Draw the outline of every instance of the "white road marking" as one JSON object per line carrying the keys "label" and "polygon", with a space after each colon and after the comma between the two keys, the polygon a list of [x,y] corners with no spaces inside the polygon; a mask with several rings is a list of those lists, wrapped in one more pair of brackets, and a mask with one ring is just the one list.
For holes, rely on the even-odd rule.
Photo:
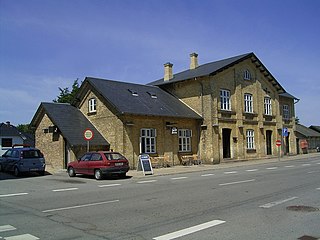
{"label": "white road marking", "polygon": [[224,183],[219,184],[219,186],[223,186],[237,184],[251,182],[255,181],[255,179],[249,179],[251,180],[246,180],[234,182]]}
{"label": "white road marking", "polygon": [[309,171],[308,174],[315,173],[319,173],[319,171]]}
{"label": "white road marking", "polygon": [[88,204],[72,206],[68,207],[53,209],[46,210],[42,211],[44,213],[58,211],[73,209],[87,207],[99,205],[118,202],[121,200],[112,200],[110,201],[100,202]]}
{"label": "white road marking", "polygon": [[279,168],[277,167],[270,167],[265,169],[269,170],[273,170]]}
{"label": "white road marking", "polygon": [[30,234],[22,234],[24,235],[19,235],[8,237],[3,238],[6,240],[36,240],[41,239],[37,237]]}
{"label": "white road marking", "polygon": [[285,166],[287,168],[291,168],[296,166],[293,165],[289,165]]}
{"label": "white road marking", "polygon": [[302,166],[311,166],[311,164],[302,164]]}
{"label": "white road marking", "polygon": [[320,188],[317,188],[317,190],[320,190]]}
{"label": "white road marking", "polygon": [[120,186],[123,184],[109,184],[105,185],[98,185],[98,187],[102,188],[105,187],[109,187]]}
{"label": "white road marking", "polygon": [[315,164],[320,164],[320,162],[319,162]]}
{"label": "white road marking", "polygon": [[232,171],[228,172],[224,172],[224,174],[234,174],[238,172],[236,171]]}
{"label": "white road marking", "polygon": [[215,174],[211,173],[207,173],[209,174],[205,174],[201,175],[202,177],[213,176]]}
{"label": "white road marking", "polygon": [[276,201],[269,203],[259,206],[261,208],[270,208],[277,205],[293,200],[299,198],[297,197],[292,197],[287,199]]}
{"label": "white road marking", "polygon": [[1,226],[0,227],[0,232],[2,232],[16,230],[16,228],[10,225],[3,225]]}
{"label": "white road marking", "polygon": [[136,182],[139,184],[148,183],[152,183],[158,181],[156,180],[144,180],[146,181],[142,181]]}
{"label": "white road marking", "polygon": [[29,193],[16,193],[12,194],[8,194],[0,195],[0,197],[6,197],[19,196],[26,195]]}
{"label": "white road marking", "polygon": [[249,169],[245,171],[249,172],[254,172],[259,170],[257,169]]}
{"label": "white road marking", "polygon": [[171,180],[176,180],[185,179],[189,177],[177,177],[175,178],[171,178]]}
{"label": "white road marking", "polygon": [[205,229],[219,225],[225,223],[225,221],[219,220],[215,220],[208,222],[191,227],[174,232],[170,233],[160,236],[153,238],[155,240],[169,240],[177,238],[194,233]]}
{"label": "white road marking", "polygon": [[78,190],[78,188],[68,188],[64,189],[59,189],[51,190],[54,192],[58,192],[71,191]]}

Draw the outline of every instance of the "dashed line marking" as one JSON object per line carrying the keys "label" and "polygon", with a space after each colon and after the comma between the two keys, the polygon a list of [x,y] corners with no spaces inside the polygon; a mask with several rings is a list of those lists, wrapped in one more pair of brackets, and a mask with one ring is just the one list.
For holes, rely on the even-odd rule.
{"label": "dashed line marking", "polygon": [[52,209],[41,211],[44,213],[58,211],[74,209],[79,208],[94,206],[106,204],[118,202],[121,200],[110,200],[112,201],[107,201],[94,203],[79,205],[67,207]]}
{"label": "dashed line marking", "polygon": [[58,192],[71,191],[78,190],[78,188],[68,188],[64,189],[57,189],[51,190],[54,192]]}
{"label": "dashed line marking", "polygon": [[174,177],[176,178],[171,178],[171,180],[179,180],[189,178],[187,177]]}
{"label": "dashed line marking", "polygon": [[0,232],[2,232],[16,230],[16,228],[11,225],[3,225],[1,226],[0,227]]}
{"label": "dashed line marking", "polygon": [[320,190],[320,188],[317,188],[317,190]]}
{"label": "dashed line marking", "polygon": [[284,167],[288,168],[292,168],[296,166],[294,165],[288,165]]}
{"label": "dashed line marking", "polygon": [[169,240],[177,238],[194,233],[205,229],[219,225],[225,223],[225,221],[219,220],[214,220],[209,222],[208,222],[191,227],[187,228],[174,232],[170,233],[160,236],[153,238],[155,240]]}
{"label": "dashed line marking", "polygon": [[121,186],[121,184],[109,184],[105,185],[98,185],[98,187],[102,188],[106,187],[110,187]]}
{"label": "dashed line marking", "polygon": [[201,175],[203,177],[213,176],[214,174],[213,173],[210,173]]}
{"label": "dashed line marking", "polygon": [[22,234],[24,235],[19,235],[8,237],[3,238],[6,240],[36,240],[41,239],[37,237],[30,234]]}
{"label": "dashed line marking", "polygon": [[260,206],[258,207],[263,208],[270,208],[275,206],[286,202],[291,201],[298,198],[299,197],[292,197],[287,199],[271,202]]}
{"label": "dashed line marking", "polygon": [[146,181],[141,181],[137,182],[138,184],[151,183],[158,181],[156,180],[144,180]]}
{"label": "dashed line marking", "polygon": [[234,174],[238,172],[236,171],[231,171],[227,172],[224,172],[224,174]]}
{"label": "dashed line marking", "polygon": [[27,195],[30,193],[16,193],[12,194],[8,194],[0,195],[0,197],[9,197],[18,196]]}
{"label": "dashed line marking", "polygon": [[302,166],[311,166],[311,164],[302,164]]}
{"label": "dashed line marking", "polygon": [[245,171],[249,172],[254,172],[259,170],[257,169],[249,169]]}
{"label": "dashed line marking", "polygon": [[251,182],[255,181],[255,179],[251,179],[247,180],[239,181],[234,182],[224,183],[219,184],[219,186],[233,185],[236,184],[244,183]]}
{"label": "dashed line marking", "polygon": [[279,168],[277,167],[270,167],[265,169],[269,170],[273,170]]}

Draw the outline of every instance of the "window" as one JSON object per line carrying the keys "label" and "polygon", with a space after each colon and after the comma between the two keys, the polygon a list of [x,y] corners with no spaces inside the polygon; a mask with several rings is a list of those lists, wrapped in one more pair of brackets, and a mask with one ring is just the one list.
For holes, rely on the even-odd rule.
{"label": "window", "polygon": [[92,99],[89,99],[88,103],[88,107],[89,113],[97,112],[96,111],[96,99],[94,98],[90,98]]}
{"label": "window", "polygon": [[251,80],[251,74],[249,70],[245,70],[244,73],[244,80]]}
{"label": "window", "polygon": [[2,141],[1,146],[4,147],[12,147],[12,138],[2,138]]}
{"label": "window", "polygon": [[100,153],[96,153],[92,154],[92,155],[90,160],[93,161],[101,161],[102,159],[102,157]]}
{"label": "window", "polygon": [[271,98],[269,97],[265,97],[264,100],[264,114],[267,115],[272,115],[272,111]]}
{"label": "window", "polygon": [[254,140],[254,130],[247,130],[246,133],[246,139],[247,145],[247,149],[255,149]]}
{"label": "window", "polygon": [[283,105],[283,119],[287,120],[291,119],[290,118],[289,106],[287,105]]}
{"label": "window", "polygon": [[192,130],[188,129],[180,129],[178,130],[179,144],[179,152],[190,152],[191,150],[191,144]]}
{"label": "window", "polygon": [[156,129],[150,128],[151,129],[143,128],[145,129],[141,129],[140,136],[140,149],[141,153],[156,153]]}
{"label": "window", "polygon": [[226,110],[231,111],[230,95],[230,91],[228,90],[222,90],[224,89],[220,90],[220,98],[221,106],[221,110]]}
{"label": "window", "polygon": [[244,102],[245,112],[248,113],[253,113],[253,98],[251,94],[245,94],[244,97]]}

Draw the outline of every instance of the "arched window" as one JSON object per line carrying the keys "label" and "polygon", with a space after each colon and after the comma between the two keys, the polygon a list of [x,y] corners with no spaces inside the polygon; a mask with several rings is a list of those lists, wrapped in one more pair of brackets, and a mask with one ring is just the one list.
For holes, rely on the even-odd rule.
{"label": "arched window", "polygon": [[249,70],[247,68],[244,72],[244,80],[251,80],[251,74]]}

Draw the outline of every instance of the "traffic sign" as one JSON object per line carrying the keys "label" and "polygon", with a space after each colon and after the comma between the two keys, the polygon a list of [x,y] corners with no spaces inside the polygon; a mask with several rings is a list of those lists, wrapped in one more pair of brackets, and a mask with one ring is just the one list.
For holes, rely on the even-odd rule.
{"label": "traffic sign", "polygon": [[276,140],[276,146],[279,146],[277,147],[281,146],[281,140]]}
{"label": "traffic sign", "polygon": [[288,128],[284,127],[286,128],[283,128],[282,133],[283,138],[284,137],[288,137],[289,133],[288,132]]}
{"label": "traffic sign", "polygon": [[88,141],[92,140],[94,135],[92,130],[88,129],[87,128],[84,132],[84,139]]}

